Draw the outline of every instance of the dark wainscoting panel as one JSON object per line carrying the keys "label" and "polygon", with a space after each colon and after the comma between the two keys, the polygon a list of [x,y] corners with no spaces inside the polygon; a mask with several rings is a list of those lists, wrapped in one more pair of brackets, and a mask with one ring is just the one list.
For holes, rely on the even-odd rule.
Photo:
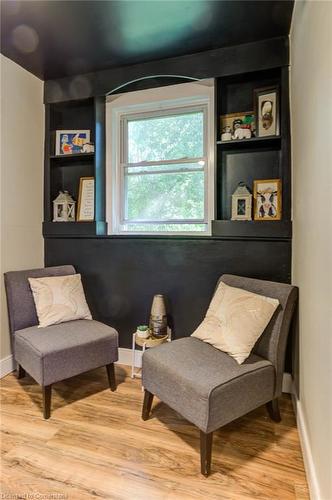
{"label": "dark wainscoting panel", "polygon": [[168,300],[169,322],[173,330],[173,339],[190,335],[204,317],[215,286],[219,276],[224,273],[228,273],[283,282],[291,282],[291,241],[239,241],[208,238],[137,238],[133,237],[79,238],[53,238],[45,238],[45,266],[72,264],[81,273],[89,305],[95,318],[115,327],[120,333],[120,347],[131,347],[131,335],[138,324],[147,323],[153,295],[157,293],[165,294]]}

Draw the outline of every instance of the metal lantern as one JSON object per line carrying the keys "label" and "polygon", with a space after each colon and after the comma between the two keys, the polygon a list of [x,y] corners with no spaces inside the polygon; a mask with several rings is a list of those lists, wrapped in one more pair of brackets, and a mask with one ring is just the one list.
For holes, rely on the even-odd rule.
{"label": "metal lantern", "polygon": [[53,222],[71,222],[75,221],[75,205],[76,203],[68,192],[69,191],[63,191],[65,192],[60,191],[58,196],[53,202]]}
{"label": "metal lantern", "polygon": [[240,182],[232,196],[232,216],[231,220],[252,220],[252,195],[246,186],[244,182]]}

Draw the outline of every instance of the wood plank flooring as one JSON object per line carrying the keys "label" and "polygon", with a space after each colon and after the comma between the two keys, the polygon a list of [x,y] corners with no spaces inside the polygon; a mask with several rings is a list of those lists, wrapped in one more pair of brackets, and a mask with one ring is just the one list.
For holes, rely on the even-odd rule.
{"label": "wood plank flooring", "polygon": [[118,389],[113,394],[108,388],[105,368],[96,370],[54,385],[51,420],[44,421],[42,417],[40,387],[28,376],[18,381],[13,373],[1,380],[1,411],[2,497],[44,498],[76,500],[85,500],[94,498],[142,500],[177,499],[220,499],[224,500],[255,499],[309,499],[293,408],[289,396],[283,396],[281,403],[282,422],[278,424],[270,421],[264,406],[217,431],[214,436],[211,477],[205,478],[199,474],[199,432],[188,422],[155,398],[151,418],[145,422],[140,419],[142,399],[140,381],[130,379],[128,367],[117,365],[116,370]]}

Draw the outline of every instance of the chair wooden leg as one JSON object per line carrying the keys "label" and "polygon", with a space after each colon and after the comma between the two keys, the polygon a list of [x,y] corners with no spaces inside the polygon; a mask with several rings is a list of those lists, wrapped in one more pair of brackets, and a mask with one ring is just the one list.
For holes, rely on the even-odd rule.
{"label": "chair wooden leg", "polygon": [[152,405],[154,395],[153,394],[146,390],[144,390],[144,397],[142,413],[142,418],[145,422],[149,417]]}
{"label": "chair wooden leg", "polygon": [[266,404],[266,407],[268,412],[271,419],[276,422],[280,422],[281,420],[280,412],[279,407],[278,399],[276,398]]}
{"label": "chair wooden leg", "polygon": [[115,391],[117,387],[116,385],[115,372],[114,367],[114,363],[111,363],[107,365],[106,366],[107,373],[109,384],[111,391]]}
{"label": "chair wooden leg", "polygon": [[52,385],[48,385],[46,386],[42,386],[43,396],[43,413],[44,419],[48,419],[50,418],[51,410],[51,393]]}
{"label": "chair wooden leg", "polygon": [[21,365],[18,365],[17,368],[17,378],[20,379],[25,377],[26,373],[24,369]]}
{"label": "chair wooden leg", "polygon": [[210,473],[211,467],[212,445],[213,437],[213,432],[207,433],[200,431],[200,448],[201,470],[201,474],[207,477]]}

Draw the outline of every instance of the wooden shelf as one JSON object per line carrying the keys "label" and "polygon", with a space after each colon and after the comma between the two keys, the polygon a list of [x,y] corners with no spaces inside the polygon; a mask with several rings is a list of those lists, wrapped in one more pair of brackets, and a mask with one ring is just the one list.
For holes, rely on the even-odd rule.
{"label": "wooden shelf", "polygon": [[43,237],[64,237],[68,238],[73,237],[88,236],[103,235],[107,234],[107,223],[101,221],[99,222],[93,221],[89,222],[43,222]]}
{"label": "wooden shelf", "polygon": [[284,220],[278,221],[243,221],[221,220],[212,220],[212,236],[223,236],[228,238],[249,239],[291,239],[292,235],[292,222]]}
{"label": "wooden shelf", "polygon": [[81,158],[94,158],[95,154],[96,153],[74,153],[76,154],[60,155],[51,155],[48,157],[52,160],[71,160],[71,159],[75,160]]}
{"label": "wooden shelf", "polygon": [[246,148],[247,147],[255,146],[255,147],[259,146],[263,146],[280,145],[281,140],[281,136],[279,134],[278,136],[262,137],[255,137],[248,139],[224,141],[218,141],[215,143],[219,146],[222,146],[222,148],[229,149],[242,147]]}

